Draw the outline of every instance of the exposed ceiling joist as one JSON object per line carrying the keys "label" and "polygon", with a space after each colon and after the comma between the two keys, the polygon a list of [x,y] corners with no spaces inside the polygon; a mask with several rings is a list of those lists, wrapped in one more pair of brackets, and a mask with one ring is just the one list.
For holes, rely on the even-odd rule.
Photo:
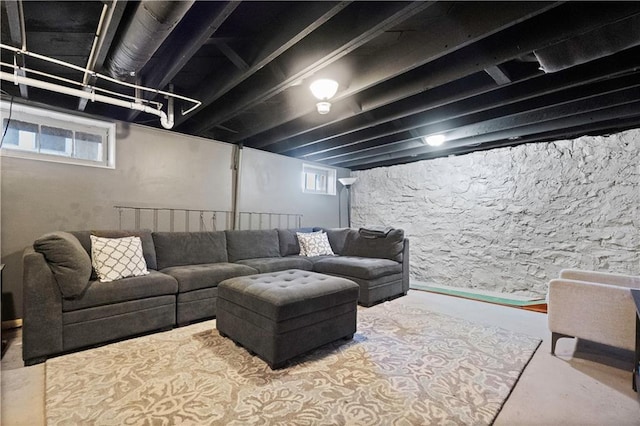
{"label": "exposed ceiling joist", "polygon": [[[562,73],[540,75],[488,91],[467,98],[459,97],[456,102],[446,102],[424,111],[390,122],[381,123],[361,130],[355,135],[340,136],[306,147],[299,148],[291,153],[295,156],[301,156],[313,161],[322,161],[344,153],[352,153],[362,149],[366,149],[408,138],[407,131],[417,128],[422,135],[445,131],[449,128],[446,123],[456,118],[501,107],[495,114],[503,114],[512,110],[512,104],[520,101],[521,108],[530,109],[533,105],[522,101],[565,90],[604,80],[630,72],[640,67],[640,49],[635,49],[628,52],[568,70]],[[621,81],[631,81],[639,76],[635,75]],[[354,139],[358,141],[357,146],[349,141]],[[579,96],[581,88],[574,92]]]}
{"label": "exposed ceiling joist", "polygon": [[[524,143],[614,131],[640,125],[637,88],[640,77],[640,2],[540,2],[299,1],[232,2],[196,0],[167,35],[137,74],[142,84],[161,89],[171,85],[176,92],[204,101],[203,107],[183,116],[177,114],[177,131],[260,149],[327,165],[364,169]],[[77,109],[77,99],[34,86],[27,91],[11,83],[10,73],[16,72],[13,48],[28,39],[30,53],[40,53],[74,65],[57,75],[57,64],[23,54],[26,74],[52,74],[73,83],[84,76],[83,69],[92,63],[90,52],[104,5],[114,5],[110,0],[66,2],[23,0],[26,37],[20,35],[16,0],[1,2],[2,71],[8,83],[2,86],[3,93],[60,108]],[[142,2],[115,1],[121,15],[109,24],[101,47],[94,43],[95,67],[98,73]],[[110,119],[160,127],[157,118],[130,112],[115,104],[88,102],[84,112]],[[308,86],[312,78],[331,77],[341,84],[327,115],[318,114]],[[450,139],[439,149],[423,145],[422,136],[442,131]],[[100,79],[87,82],[95,91],[116,91],[118,83]],[[184,5],[170,1],[149,1],[150,7],[170,10]]]}
{"label": "exposed ceiling joist", "polygon": [[[204,88],[206,95],[202,97],[203,109],[252,76],[266,65],[274,60],[301,40],[347,7],[350,1],[344,1],[335,3],[328,2],[316,3],[299,3],[292,6],[289,11],[292,15],[286,15],[296,18],[282,22],[278,22],[279,28],[271,27],[267,29],[256,40],[264,43],[253,61],[249,69],[243,72],[229,73],[218,78],[209,79]],[[187,117],[182,117],[177,120],[178,125],[186,121]]]}
{"label": "exposed ceiling joist", "polygon": [[522,137],[516,136],[504,139],[499,138],[495,138],[490,142],[472,147],[468,145],[463,145],[455,147],[450,147],[445,150],[434,150],[430,152],[418,155],[413,155],[375,163],[363,164],[353,167],[352,170],[358,170],[390,166],[409,163],[422,160],[428,160],[432,159],[466,154],[473,151],[480,151],[505,147],[511,147],[527,143],[533,143],[555,141],[561,139],[571,139],[582,135],[615,133],[636,127],[640,117],[632,114],[627,117],[619,118],[574,126],[551,131],[532,134]]}
{"label": "exposed ceiling joist", "polygon": [[[614,119],[640,115],[640,89],[634,88],[605,95],[599,99],[589,99],[571,102],[534,111],[529,111],[463,127],[446,133],[447,140],[445,149],[454,148],[462,146],[477,146],[492,140],[522,137],[532,133],[539,133],[552,130],[556,128],[570,127]],[[419,147],[376,156],[370,156],[334,164],[343,167],[359,166],[400,158],[414,156],[434,151],[439,149],[429,146]]]}
{"label": "exposed ceiling joist", "polygon": [[[26,49],[26,36],[24,18],[24,14],[21,0],[6,0],[4,2],[7,14],[11,45],[25,49]],[[26,66],[24,55],[14,55],[14,60],[16,61],[16,65],[22,68]],[[20,84],[19,89],[21,97],[28,98],[28,88],[25,84]],[[20,69],[16,71],[19,76],[26,77],[26,72]]]}
{"label": "exposed ceiling joist", "polygon": [[[170,38],[169,42],[162,47],[159,56],[164,56],[170,54],[175,58],[171,61],[165,61],[154,65],[151,70],[144,70],[143,74],[146,86],[162,89],[169,84],[172,80],[185,66],[197,52],[211,37],[228,18],[241,2],[231,1],[217,4],[223,6],[219,8],[203,7],[203,3],[196,3],[189,12],[190,25],[182,32]],[[133,111],[129,116],[129,120],[134,120],[140,112]]]}
{"label": "exposed ceiling joist", "polygon": [[[112,43],[123,16],[127,4],[127,0],[112,0],[108,7],[109,9],[105,17],[105,21],[100,20],[95,36],[93,50],[88,59],[87,65],[87,69],[94,71],[102,71],[109,49]],[[88,102],[88,98],[79,98],[77,110],[84,111]],[[93,86],[96,82],[96,77],[85,74],[84,83]],[[88,87],[84,89],[88,92]]]}
{"label": "exposed ceiling joist", "polygon": [[[483,70],[495,63],[503,63],[518,57],[541,46],[549,46],[603,24],[593,21],[593,14],[577,5],[566,4],[552,10],[548,13],[527,21],[520,26],[514,27],[434,61],[416,70],[415,75],[400,82],[383,82],[371,90],[370,101],[361,100],[365,111],[389,104],[407,96],[423,92],[428,88],[436,87]],[[318,133],[322,134],[326,129],[321,128],[307,135],[285,137],[275,141],[261,134],[255,139],[262,139],[259,146],[277,153],[287,153],[293,149],[315,143],[318,139]],[[631,4],[627,6],[609,9],[606,16],[602,17],[605,22],[615,21],[631,11],[640,10],[639,6]],[[573,18],[567,25],[563,25],[567,15],[573,13]],[[253,146],[253,139],[244,141],[247,146]],[[340,108],[337,101],[335,108]],[[556,28],[563,28],[560,32]]]}
{"label": "exposed ceiling joist", "polygon": [[[365,90],[402,74],[480,40],[505,28],[549,10],[559,3],[542,2],[528,4],[506,3],[499,9],[489,9],[481,2],[468,4],[465,8],[453,7],[449,4],[436,4],[433,8],[434,16],[443,15],[442,19],[433,18],[425,30],[403,33],[399,41],[352,66],[353,77],[349,83],[333,100],[334,108],[341,109],[341,100],[345,103],[353,102],[352,98]],[[256,125],[237,137],[243,138],[245,143],[256,148],[266,147],[271,142],[295,135],[296,130],[287,125],[285,129],[276,128],[273,132],[266,131],[299,118],[297,125],[309,129],[307,124],[316,112],[314,108],[302,110],[295,108],[288,108],[269,116],[270,120]],[[331,76],[331,70],[327,69],[326,74]],[[259,133],[258,137],[250,138]]]}
{"label": "exposed ceiling joist", "polygon": [[[246,92],[234,97],[227,102],[224,109],[217,108],[212,111],[202,110],[198,113],[206,116],[206,122],[190,130],[197,132],[203,131],[227,120],[238,112],[243,111],[278,94],[298,81],[308,77],[375,38],[388,29],[432,5],[433,2],[401,2],[380,3],[377,8],[355,8],[358,2],[350,4],[352,9],[330,21],[319,30],[302,39],[295,48],[309,52],[302,62],[298,56],[293,60],[285,54],[278,59],[288,64],[284,68],[289,70],[287,78],[272,85],[268,90],[260,89]],[[353,17],[349,13],[358,13],[357,25],[352,25]]]}
{"label": "exposed ceiling joist", "polygon": [[[462,138],[475,136],[472,134],[461,135],[461,129],[471,132],[482,132],[485,126],[491,126],[496,124],[498,119],[517,116],[534,111],[544,111],[545,114],[566,112],[567,108],[573,108],[577,113],[581,113],[585,105],[597,109],[593,104],[593,100],[607,102],[609,101],[605,95],[616,96],[611,94],[619,93],[623,87],[627,90],[639,87],[638,78],[640,74],[636,73],[613,80],[607,80],[557,92],[552,91],[527,101],[521,101],[509,106],[505,105],[466,114],[402,132],[397,132],[387,137],[383,137],[374,141],[378,144],[357,151],[353,150],[348,155],[335,156],[330,160],[326,159],[331,164],[337,164],[347,162],[356,158],[370,157],[408,149],[414,148],[416,135],[421,136],[437,133],[445,134],[449,141]],[[565,106],[563,109],[553,110],[554,105]],[[586,99],[591,102],[586,104]]]}

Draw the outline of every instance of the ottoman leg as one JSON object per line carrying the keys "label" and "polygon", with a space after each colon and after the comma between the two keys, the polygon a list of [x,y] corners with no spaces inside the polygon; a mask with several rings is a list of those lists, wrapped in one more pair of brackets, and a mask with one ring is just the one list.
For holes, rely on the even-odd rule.
{"label": "ottoman leg", "polygon": [[286,365],[288,363],[285,361],[283,362],[281,362],[272,364],[268,364],[271,369],[272,370],[276,370],[280,369]]}

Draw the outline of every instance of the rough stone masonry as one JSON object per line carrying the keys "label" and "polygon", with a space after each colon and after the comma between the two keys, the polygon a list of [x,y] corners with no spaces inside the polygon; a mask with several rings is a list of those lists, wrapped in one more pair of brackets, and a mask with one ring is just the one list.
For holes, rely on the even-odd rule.
{"label": "rough stone masonry", "polygon": [[640,275],[640,128],[612,135],[528,144],[383,168],[354,172],[358,179],[352,190],[352,226],[383,225],[403,228],[411,241],[411,278],[424,283],[471,288],[542,297],[546,294],[548,282],[564,268],[577,268]]}

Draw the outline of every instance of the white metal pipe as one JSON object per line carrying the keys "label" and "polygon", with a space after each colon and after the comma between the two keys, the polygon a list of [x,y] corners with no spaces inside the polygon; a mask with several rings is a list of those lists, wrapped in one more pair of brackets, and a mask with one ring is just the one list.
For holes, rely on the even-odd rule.
{"label": "white metal pipe", "polygon": [[0,48],[50,62],[62,66],[77,70],[84,73],[90,73],[98,78],[106,80],[116,84],[132,88],[155,93],[161,95],[172,97],[195,104],[192,108],[182,112],[182,115],[185,115],[197,108],[201,105],[201,101],[172,93],[156,89],[146,87],[118,80],[102,74],[92,72],[82,67],[66,62],[57,59],[20,49],[6,44],[0,43]]}
{"label": "white metal pipe", "polygon": [[116,106],[127,108],[144,112],[158,116],[163,127],[170,130],[174,124],[173,120],[169,119],[164,111],[152,108],[146,105],[121,100],[98,94],[68,87],[14,74],[0,71],[0,79],[3,80],[38,88],[78,97],[90,99],[92,101],[105,103]]}
{"label": "white metal pipe", "polygon": [[[105,4],[102,11],[96,31],[87,63],[86,68],[87,71],[93,71],[95,64],[97,50],[103,43],[104,34],[106,28],[109,24],[115,8],[115,1],[112,1],[111,5],[109,6]],[[89,81],[89,74],[85,72],[83,79],[83,84],[86,85]]]}
{"label": "white metal pipe", "polygon": [[20,22],[21,42],[21,44],[22,50],[26,50],[26,31],[23,6],[22,1],[23,0],[18,0],[18,6]]}
{"label": "white metal pipe", "polygon": [[[14,64],[11,64],[0,61],[0,66],[10,67],[16,71],[20,70],[28,73],[46,77],[74,85],[84,87],[86,92],[89,89],[99,92],[127,99],[138,102],[141,100],[135,97],[94,86],[88,87],[80,82],[61,77],[51,74],[25,67],[20,67]],[[148,100],[147,104],[155,105],[157,109],[162,109],[162,103],[160,102]]]}

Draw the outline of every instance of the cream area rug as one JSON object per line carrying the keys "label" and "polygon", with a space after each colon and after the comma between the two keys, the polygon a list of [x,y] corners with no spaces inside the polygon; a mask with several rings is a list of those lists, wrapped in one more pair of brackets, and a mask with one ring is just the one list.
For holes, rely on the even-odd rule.
{"label": "cream area rug", "polygon": [[429,425],[476,425],[491,424],[539,344],[539,339],[493,327],[486,327],[415,307],[409,307],[395,301],[359,310],[357,332],[353,340],[335,342],[295,359],[284,369],[273,371],[262,361],[217,333],[214,320],[50,359],[46,363],[46,417],[49,425]]}

